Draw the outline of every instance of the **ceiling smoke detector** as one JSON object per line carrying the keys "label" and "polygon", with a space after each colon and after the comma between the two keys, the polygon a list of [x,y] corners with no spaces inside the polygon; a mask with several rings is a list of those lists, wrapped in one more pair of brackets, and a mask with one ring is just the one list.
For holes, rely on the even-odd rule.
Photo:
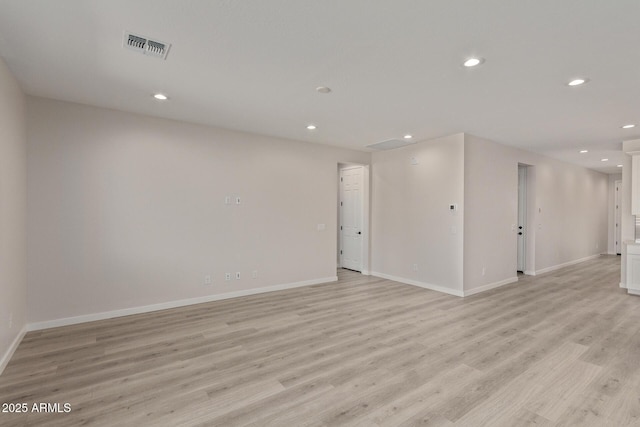
{"label": "ceiling smoke detector", "polygon": [[133,50],[146,55],[163,59],[166,59],[169,49],[171,45],[168,43],[150,39],[146,37],[138,35],[125,31],[123,42],[123,47]]}

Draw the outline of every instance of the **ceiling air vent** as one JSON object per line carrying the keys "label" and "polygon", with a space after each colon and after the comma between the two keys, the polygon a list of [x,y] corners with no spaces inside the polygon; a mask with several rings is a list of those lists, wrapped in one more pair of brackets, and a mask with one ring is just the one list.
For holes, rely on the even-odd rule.
{"label": "ceiling air vent", "polygon": [[413,141],[404,140],[396,139],[392,139],[384,141],[368,145],[366,147],[377,150],[388,150],[410,145],[416,143]]}
{"label": "ceiling air vent", "polygon": [[160,41],[150,39],[146,37],[133,34],[129,32],[125,32],[124,36],[123,45],[125,47],[143,54],[159,58],[166,59],[169,49],[171,45]]}

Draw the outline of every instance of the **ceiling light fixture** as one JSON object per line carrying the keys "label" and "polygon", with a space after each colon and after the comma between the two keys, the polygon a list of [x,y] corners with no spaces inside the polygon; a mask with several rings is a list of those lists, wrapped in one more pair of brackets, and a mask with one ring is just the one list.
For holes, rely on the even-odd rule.
{"label": "ceiling light fixture", "polygon": [[309,130],[315,130],[318,128],[314,125],[312,124],[308,124],[306,128]]}
{"label": "ceiling light fixture", "polygon": [[474,67],[483,63],[485,59],[481,58],[477,58],[473,57],[465,60],[466,61],[462,64],[466,67]]}
{"label": "ceiling light fixture", "polygon": [[331,92],[332,90],[328,87],[322,86],[320,86],[316,88],[316,91],[319,93],[326,94]]}
{"label": "ceiling light fixture", "polygon": [[618,164],[617,166],[618,168],[622,168],[624,166],[622,164]]}
{"label": "ceiling light fixture", "polygon": [[626,124],[628,125],[623,125],[622,128],[625,129],[634,128],[635,126],[635,124]]}
{"label": "ceiling light fixture", "polygon": [[588,82],[588,79],[584,78],[579,78],[577,79],[571,80],[568,84],[568,86],[579,86],[584,84]]}
{"label": "ceiling light fixture", "polygon": [[157,93],[153,95],[154,98],[158,100],[167,100],[168,98],[167,96],[161,93]]}
{"label": "ceiling light fixture", "polygon": [[588,150],[580,150],[580,152],[581,154],[588,153]]}
{"label": "ceiling light fixture", "polygon": [[405,136],[404,134],[404,139],[411,139],[414,137],[410,134],[406,134]]}
{"label": "ceiling light fixture", "polygon": [[602,157],[601,162],[605,162],[609,160],[608,158],[603,158]]}

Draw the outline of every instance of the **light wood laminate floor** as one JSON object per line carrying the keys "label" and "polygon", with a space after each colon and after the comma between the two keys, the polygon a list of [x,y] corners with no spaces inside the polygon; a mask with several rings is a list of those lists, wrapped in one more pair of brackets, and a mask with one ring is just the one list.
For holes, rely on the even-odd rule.
{"label": "light wood laminate floor", "polygon": [[427,426],[613,426],[640,425],[640,298],[627,295],[619,286],[620,257],[606,256],[537,277],[521,277],[520,282],[464,299],[342,270],[338,282],[28,333],[0,378],[0,402],[45,402],[71,403],[71,413],[0,414],[0,426],[179,426],[198,425],[229,426]]}

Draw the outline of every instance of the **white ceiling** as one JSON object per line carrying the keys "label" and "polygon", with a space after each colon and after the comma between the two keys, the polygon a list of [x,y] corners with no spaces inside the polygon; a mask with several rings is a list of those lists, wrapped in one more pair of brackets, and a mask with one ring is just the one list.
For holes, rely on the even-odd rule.
{"label": "white ceiling", "polygon": [[[140,0],[0,0],[0,53],[28,94],[294,139],[365,150],[366,145],[412,133],[417,141],[463,132],[570,161],[606,172],[619,172],[615,165],[622,162],[621,140],[640,138],[640,0],[226,0],[210,1]],[[124,30],[173,44],[166,61],[141,55],[121,47]],[[484,64],[471,70],[460,65],[471,54],[487,59]],[[588,85],[568,88],[565,83],[577,76],[589,77]],[[172,99],[158,103],[150,95],[162,91]],[[316,93],[316,86],[329,86],[331,94]],[[626,123],[639,124],[635,129],[620,129]],[[305,130],[308,123],[317,124],[317,131]],[[584,156],[577,153],[583,148],[591,151]]]}

